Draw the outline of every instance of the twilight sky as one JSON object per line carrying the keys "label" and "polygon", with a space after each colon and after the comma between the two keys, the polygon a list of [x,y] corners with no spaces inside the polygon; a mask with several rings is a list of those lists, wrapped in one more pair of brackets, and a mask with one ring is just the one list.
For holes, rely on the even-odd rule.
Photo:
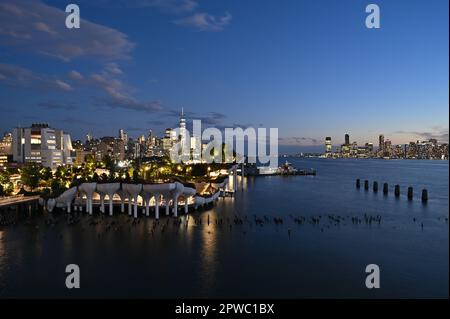
{"label": "twilight sky", "polygon": [[[301,0],[114,0],[42,1],[0,0],[0,133],[18,125],[27,126],[34,122],[45,122],[69,132],[73,138],[83,138],[87,132],[93,132],[95,136],[116,135],[119,128],[123,128],[133,137],[152,129],[160,136],[165,127],[175,126],[182,105],[189,119],[202,119],[205,124],[223,127],[235,125],[246,126],[279,127],[280,144],[295,150],[307,150],[323,144],[324,136],[332,136],[334,144],[343,143],[344,133],[349,133],[352,141],[377,143],[378,134],[383,133],[395,143],[432,137],[448,142],[449,92],[448,0],[419,1]],[[81,29],[65,29],[65,5],[76,2],[81,7]],[[381,29],[366,29],[365,24],[365,5],[376,2],[381,8]]]}

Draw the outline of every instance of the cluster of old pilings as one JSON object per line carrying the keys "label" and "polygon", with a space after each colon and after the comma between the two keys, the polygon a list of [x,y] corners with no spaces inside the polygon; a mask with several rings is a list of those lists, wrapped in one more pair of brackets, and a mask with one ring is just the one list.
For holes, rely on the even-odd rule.
{"label": "cluster of old pilings", "polygon": [[[407,187],[407,199],[412,200],[414,196],[414,191],[412,186]],[[427,202],[428,200],[428,190],[424,188],[423,190],[422,188],[421,198],[422,202]],[[394,193],[395,197],[400,197],[400,185],[396,184],[394,187]],[[389,187],[388,183],[383,183],[383,187],[382,190],[384,195],[387,195],[389,192]],[[377,193],[379,188],[377,180],[372,183],[372,188],[373,192]],[[368,180],[364,180],[364,188],[367,192],[369,189],[369,182]],[[361,188],[361,181],[360,179],[356,179],[356,188],[359,189]]]}

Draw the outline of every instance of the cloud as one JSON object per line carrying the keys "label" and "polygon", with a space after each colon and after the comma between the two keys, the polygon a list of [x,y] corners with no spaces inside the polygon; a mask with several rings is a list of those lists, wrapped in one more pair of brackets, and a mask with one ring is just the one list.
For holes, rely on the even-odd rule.
{"label": "cloud", "polygon": [[124,84],[121,80],[114,76],[118,75],[120,70],[116,64],[110,64],[101,72],[92,74],[84,81],[82,81],[82,85],[93,86],[102,90],[105,95],[100,97],[96,97],[95,100],[96,105],[101,106],[106,106],[114,108],[120,108],[146,112],[154,112],[161,111],[163,108],[161,101],[153,100],[155,101],[141,101],[132,96],[129,92],[131,89]]}
{"label": "cloud", "polygon": [[118,67],[117,63],[108,63],[105,68],[105,71],[111,74],[116,75],[121,75],[123,73],[119,66]]}
{"label": "cloud", "polygon": [[17,17],[21,17],[25,15],[24,9],[23,11],[22,8],[17,7],[15,4],[11,3],[3,2],[5,3],[0,3],[0,9],[6,13]]}
{"label": "cloud", "polygon": [[97,99],[97,105],[108,106],[114,108],[119,108],[132,110],[151,113],[160,111],[163,107],[161,101],[140,101],[132,97],[128,96],[115,92],[108,94],[108,96]]}
{"label": "cloud", "polygon": [[51,89],[58,91],[72,91],[73,89],[71,85],[59,79],[55,79],[47,75],[39,75],[28,69],[18,66],[10,64],[6,64],[0,63],[0,83],[10,87],[19,88],[44,89],[48,90]]}
{"label": "cloud", "polygon": [[442,143],[448,143],[449,141],[449,129],[447,128],[443,128],[439,126],[433,126],[435,127],[431,127],[432,131],[405,131],[401,130],[393,132],[396,134],[407,135],[411,136],[420,140],[424,140],[435,139],[439,142]]}
{"label": "cloud", "polygon": [[73,80],[82,80],[84,78],[81,74],[80,72],[73,70],[69,72],[68,77],[72,79]]}
{"label": "cloud", "polygon": [[73,117],[70,116],[66,117],[59,121],[61,122],[73,125],[80,125],[92,127],[98,126],[99,123],[98,122],[94,123],[95,122],[86,121],[85,119],[77,117]]}
{"label": "cloud", "polygon": [[319,143],[317,139],[309,137],[280,137],[279,140],[279,144],[285,146],[308,146],[319,145]]}
{"label": "cloud", "polygon": [[229,12],[225,12],[224,16],[217,17],[208,13],[204,12],[199,12],[187,17],[182,18],[174,21],[174,23],[178,25],[196,29],[200,31],[207,31],[214,32],[221,31],[231,22],[232,16]]}
{"label": "cloud", "polygon": [[103,90],[106,95],[101,97],[96,98],[96,105],[107,106],[114,108],[120,108],[148,112],[154,112],[162,110],[162,105],[160,101],[140,101],[129,94],[125,85],[119,80],[114,78],[108,73],[104,73],[100,74],[96,73],[91,75],[89,81]]}
{"label": "cloud", "polygon": [[152,6],[168,12],[179,14],[180,13],[191,12],[196,9],[198,5],[198,1],[194,0],[140,0],[134,2],[142,2],[150,4]]}
{"label": "cloud", "polygon": [[46,101],[38,103],[38,106],[46,109],[55,110],[71,110],[77,107],[75,103],[68,102],[52,101]]}
{"label": "cloud", "polygon": [[[194,112],[186,111],[185,109],[184,114],[184,115],[189,121],[192,120],[201,120],[202,124],[211,125],[217,125],[221,123],[226,117],[227,116],[223,114],[218,112],[209,112],[204,115],[205,114],[200,115]],[[176,109],[167,110],[163,115],[165,115],[171,117],[179,118],[181,114],[181,106],[180,109],[176,110]]]}
{"label": "cloud", "polygon": [[180,14],[194,11],[198,5],[198,0],[102,0],[93,2],[92,0],[78,0],[82,3],[85,2],[90,5],[103,6],[101,7],[128,8],[146,8],[157,9],[164,12],[175,14]]}
{"label": "cloud", "polygon": [[55,83],[57,87],[64,91],[72,91],[73,89],[71,85],[63,81],[59,80],[55,80]]}
{"label": "cloud", "polygon": [[31,70],[21,67],[9,64],[0,63],[0,81],[9,86],[16,87],[25,87],[30,85],[30,83],[37,80],[37,78]]}
{"label": "cloud", "polygon": [[135,46],[126,35],[114,29],[81,19],[81,29],[66,29],[65,24],[66,13],[60,9],[49,6],[39,1],[17,0],[5,0],[0,5],[0,21],[2,21],[0,29],[0,45],[9,46],[27,53],[37,53],[67,61],[82,57],[93,57],[106,60],[110,60],[128,58],[131,51]]}
{"label": "cloud", "polygon": [[202,124],[211,125],[217,125],[221,123],[226,117],[227,116],[223,114],[218,112],[210,112],[205,116],[198,116],[192,119],[197,119],[202,121]]}
{"label": "cloud", "polygon": [[40,31],[45,32],[51,35],[56,35],[57,33],[50,27],[45,23],[43,22],[37,22],[33,24],[34,29]]}

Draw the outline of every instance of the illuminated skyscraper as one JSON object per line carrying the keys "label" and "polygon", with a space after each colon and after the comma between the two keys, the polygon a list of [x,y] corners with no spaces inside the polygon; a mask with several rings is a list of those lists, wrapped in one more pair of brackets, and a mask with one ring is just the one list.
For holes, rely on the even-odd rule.
{"label": "illuminated skyscraper", "polygon": [[119,134],[118,134],[119,136],[118,137],[126,143],[128,142],[128,136],[127,134],[123,129],[119,129]]}
{"label": "illuminated skyscraper", "polygon": [[384,136],[385,135],[381,134],[379,136],[379,151],[383,151],[384,149]]}
{"label": "illuminated skyscraper", "polygon": [[328,155],[332,153],[332,146],[331,137],[326,137],[325,140],[325,153]]}
{"label": "illuminated skyscraper", "polygon": [[185,143],[186,139],[186,120],[184,116],[184,111],[182,107],[181,114],[179,122],[179,137],[182,143]]}

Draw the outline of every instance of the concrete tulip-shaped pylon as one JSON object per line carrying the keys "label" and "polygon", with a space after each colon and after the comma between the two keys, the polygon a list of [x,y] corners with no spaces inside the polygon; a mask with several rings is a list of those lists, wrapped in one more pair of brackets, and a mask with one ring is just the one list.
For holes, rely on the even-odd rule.
{"label": "concrete tulip-shaped pylon", "polygon": [[53,198],[51,198],[47,200],[47,210],[51,213],[55,207],[56,205],[56,200]]}
{"label": "concrete tulip-shaped pylon", "polygon": [[187,213],[188,213],[188,200],[190,196],[194,196],[196,193],[196,189],[192,187],[185,186],[184,188],[184,192],[183,193],[185,197],[185,201],[184,212]]}
{"label": "concrete tulip-shaped pylon", "polygon": [[97,183],[82,183],[78,188],[80,192],[86,194],[86,199],[87,197],[86,204],[86,210],[91,216],[93,213],[93,204],[92,199],[93,201],[93,195],[96,189]]}
{"label": "concrete tulip-shaped pylon", "polygon": [[137,218],[137,201],[138,197],[141,192],[142,188],[142,184],[129,184],[126,183],[122,184],[122,189],[127,193],[130,195],[130,199],[133,198],[134,204],[134,218]]}
{"label": "concrete tulip-shaped pylon", "polygon": [[[113,217],[113,198],[114,194],[118,192],[120,189],[120,183],[106,183],[102,184],[97,184],[97,191],[101,194],[103,194],[108,195],[109,205],[109,215]],[[103,205],[103,213],[104,211],[104,203]]]}
{"label": "concrete tulip-shaped pylon", "polygon": [[68,214],[69,213],[71,213],[71,205],[76,196],[77,192],[77,187],[71,187],[56,198],[56,204],[62,203],[65,207],[66,206]]}

